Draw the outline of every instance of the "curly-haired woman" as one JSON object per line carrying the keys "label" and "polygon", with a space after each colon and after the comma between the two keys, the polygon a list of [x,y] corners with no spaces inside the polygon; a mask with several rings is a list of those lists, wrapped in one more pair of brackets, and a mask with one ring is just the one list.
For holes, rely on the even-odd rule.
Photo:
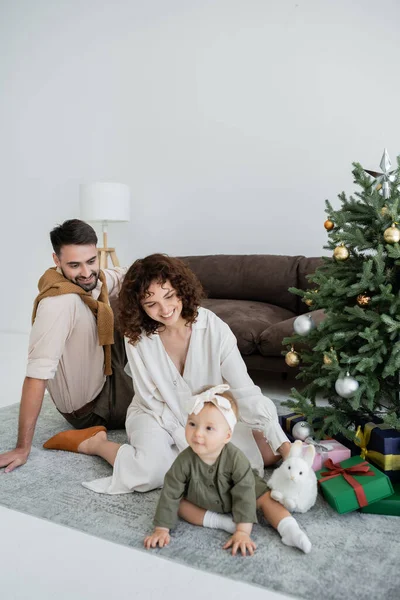
{"label": "curly-haired woman", "polygon": [[[126,428],[129,444],[120,445],[107,439],[106,431],[100,431],[79,444],[78,452],[102,457],[114,467],[112,476],[83,484],[95,492],[114,494],[148,491],[162,486],[165,475],[180,451],[186,448],[185,429],[191,398],[205,387],[225,383],[229,385],[239,408],[240,420],[233,433],[232,442],[244,452],[254,469],[263,475],[264,465],[271,465],[289,453],[290,444],[279,424],[275,406],[270,399],[262,395],[249,376],[232,331],[220,318],[200,305],[203,294],[202,286],[192,271],[179,259],[160,254],[155,254],[135,261],[126,274],[119,297],[119,324],[125,339],[129,371],[133,379],[134,397],[127,413]],[[276,528],[284,518],[285,533],[280,535],[291,545],[311,547],[309,541],[285,508],[272,500],[271,523]],[[290,543],[292,533],[300,541]]]}

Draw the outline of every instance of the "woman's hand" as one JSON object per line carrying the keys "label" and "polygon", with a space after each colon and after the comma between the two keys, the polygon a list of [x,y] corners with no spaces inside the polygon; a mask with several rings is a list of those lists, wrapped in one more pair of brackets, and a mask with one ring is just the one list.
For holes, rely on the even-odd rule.
{"label": "woman's hand", "polygon": [[243,531],[236,531],[229,539],[222,549],[227,549],[232,548],[232,554],[234,557],[239,549],[242,556],[246,556],[247,551],[251,557],[256,549],[256,545],[251,539],[249,534]]}
{"label": "woman's hand", "polygon": [[161,548],[169,544],[170,540],[169,529],[166,528],[156,527],[151,535],[146,537],[144,540],[144,545],[146,549],[154,548],[158,546]]}

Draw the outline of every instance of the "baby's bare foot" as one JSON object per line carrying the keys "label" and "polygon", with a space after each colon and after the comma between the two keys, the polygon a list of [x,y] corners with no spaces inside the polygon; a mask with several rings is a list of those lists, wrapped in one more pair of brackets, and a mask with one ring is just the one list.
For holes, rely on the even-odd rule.
{"label": "baby's bare foot", "polygon": [[96,455],[98,446],[103,442],[107,440],[107,433],[104,431],[100,431],[95,435],[85,440],[79,444],[78,448],[78,452],[81,453],[91,455]]}

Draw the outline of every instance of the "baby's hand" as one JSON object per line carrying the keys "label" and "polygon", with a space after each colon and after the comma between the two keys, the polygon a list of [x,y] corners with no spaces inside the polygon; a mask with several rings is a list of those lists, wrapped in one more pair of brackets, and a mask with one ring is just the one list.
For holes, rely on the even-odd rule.
{"label": "baby's hand", "polygon": [[247,533],[240,531],[236,531],[229,539],[223,547],[225,549],[232,548],[232,555],[236,555],[237,551],[240,550],[242,556],[246,556],[247,551],[251,557],[256,549],[256,544],[252,541],[250,537]]}
{"label": "baby's hand", "polygon": [[151,535],[146,537],[144,540],[144,545],[146,549],[154,548],[158,546],[161,548],[169,544],[170,540],[169,529],[164,528],[156,527]]}

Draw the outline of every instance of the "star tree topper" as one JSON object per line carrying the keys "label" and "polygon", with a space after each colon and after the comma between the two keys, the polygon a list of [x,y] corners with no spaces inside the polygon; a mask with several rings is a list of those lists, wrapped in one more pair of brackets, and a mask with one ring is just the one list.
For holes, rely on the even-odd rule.
{"label": "star tree topper", "polygon": [[385,147],[380,164],[381,170],[382,168],[382,173],[377,172],[370,170],[364,169],[364,171],[375,178],[376,178],[377,188],[378,189],[382,188],[382,193],[384,198],[386,199],[390,197],[390,182],[393,182],[395,179],[395,175],[394,177],[395,170],[388,171],[392,165],[386,148]]}

